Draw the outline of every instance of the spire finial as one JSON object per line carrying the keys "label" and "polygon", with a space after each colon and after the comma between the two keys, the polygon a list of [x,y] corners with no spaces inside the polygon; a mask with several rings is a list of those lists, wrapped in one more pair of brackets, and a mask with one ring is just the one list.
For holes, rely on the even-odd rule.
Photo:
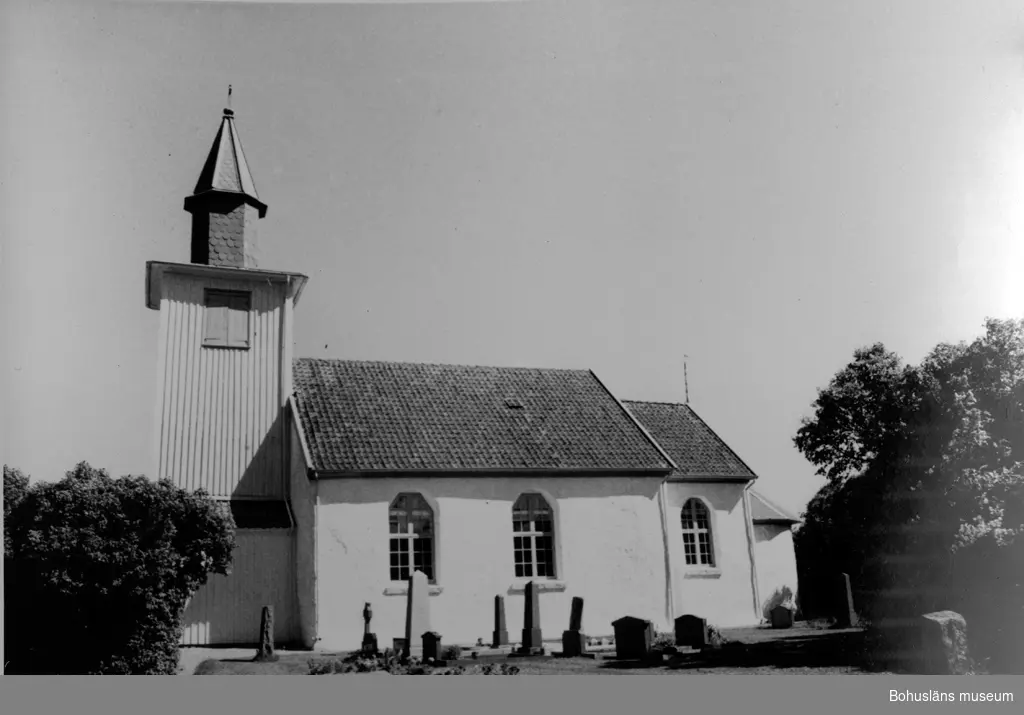
{"label": "spire finial", "polygon": [[684,354],[683,359],[684,357],[684,380],[685,400],[685,404],[689,405],[688,380],[687,367],[688,355]]}
{"label": "spire finial", "polygon": [[227,101],[227,105],[224,111],[225,116],[233,116],[233,111],[231,107],[232,85],[229,84],[228,88]]}

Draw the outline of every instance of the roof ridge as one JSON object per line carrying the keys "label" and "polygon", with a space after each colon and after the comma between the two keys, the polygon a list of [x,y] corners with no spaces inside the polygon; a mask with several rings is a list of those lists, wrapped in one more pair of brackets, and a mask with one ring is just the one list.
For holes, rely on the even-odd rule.
{"label": "roof ridge", "polygon": [[353,359],[341,358],[295,357],[292,362],[315,362],[341,364],[383,365],[435,367],[475,368],[482,369],[509,370],[574,373],[587,373],[591,371],[584,368],[563,368],[541,367],[509,366],[462,363],[420,362],[412,361],[386,360]]}
{"label": "roof ridge", "polygon": [[629,404],[641,404],[660,405],[680,407],[685,407],[693,412],[693,408],[687,403],[663,401],[647,400],[635,400],[623,399],[622,402]]}

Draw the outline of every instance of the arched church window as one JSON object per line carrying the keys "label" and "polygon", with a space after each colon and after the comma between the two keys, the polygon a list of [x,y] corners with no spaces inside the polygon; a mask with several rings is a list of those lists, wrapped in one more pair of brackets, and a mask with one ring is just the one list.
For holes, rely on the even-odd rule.
{"label": "arched church window", "polygon": [[534,493],[524,493],[514,502],[512,515],[513,521],[515,573],[516,578],[555,578],[554,539],[553,528],[554,520],[552,510],[542,495]]}
{"label": "arched church window", "polygon": [[407,581],[415,570],[423,571],[430,582],[434,582],[434,512],[421,494],[415,493],[403,493],[398,495],[390,505],[389,514],[390,548],[390,577],[392,581]]}
{"label": "arched church window", "polygon": [[707,507],[700,499],[690,498],[684,505],[682,511],[682,528],[685,559],[686,565],[714,566],[714,553],[712,542],[710,515]]}

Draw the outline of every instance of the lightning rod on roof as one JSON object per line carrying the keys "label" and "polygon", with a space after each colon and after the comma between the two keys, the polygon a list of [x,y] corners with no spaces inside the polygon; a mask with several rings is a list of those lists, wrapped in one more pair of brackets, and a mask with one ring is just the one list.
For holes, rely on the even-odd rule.
{"label": "lightning rod on roof", "polygon": [[230,111],[231,108],[232,84],[229,84],[227,98],[227,107]]}
{"label": "lightning rod on roof", "polygon": [[685,397],[684,401],[688,406],[689,402],[688,383],[687,363],[688,359],[688,355],[684,355],[684,383]]}

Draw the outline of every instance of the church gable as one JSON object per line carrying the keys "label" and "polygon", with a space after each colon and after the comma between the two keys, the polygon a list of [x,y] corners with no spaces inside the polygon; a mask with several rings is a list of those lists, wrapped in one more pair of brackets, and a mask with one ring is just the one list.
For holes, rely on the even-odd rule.
{"label": "church gable", "polygon": [[517,471],[521,470],[668,473],[674,466],[591,371],[480,367],[309,359],[297,359],[293,367],[298,415],[306,435],[315,472],[336,474],[381,471]]}

